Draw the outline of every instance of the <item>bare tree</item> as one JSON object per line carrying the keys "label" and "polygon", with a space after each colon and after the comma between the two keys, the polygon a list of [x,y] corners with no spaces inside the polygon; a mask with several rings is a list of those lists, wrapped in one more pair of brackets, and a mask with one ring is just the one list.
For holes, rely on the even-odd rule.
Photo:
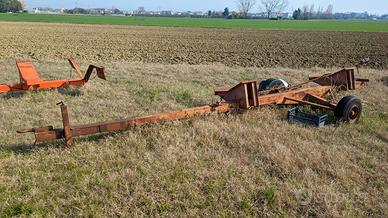
{"label": "bare tree", "polygon": [[283,11],[286,7],[288,3],[288,1],[286,0],[261,0],[261,2],[264,8],[266,13],[267,13],[267,18],[270,18],[271,14],[274,13],[279,13]]}
{"label": "bare tree", "polygon": [[325,12],[325,18],[332,18],[333,14],[333,5],[329,4]]}
{"label": "bare tree", "polygon": [[237,5],[239,10],[241,14],[241,16],[246,17],[247,17],[250,10],[252,10],[252,9],[256,3],[256,0],[237,0]]}
{"label": "bare tree", "polygon": [[320,5],[317,10],[317,16],[319,19],[322,15],[323,13],[323,9]]}
{"label": "bare tree", "polygon": [[24,0],[19,0],[20,4],[21,3],[23,10],[27,10],[27,8],[26,1]]}
{"label": "bare tree", "polygon": [[314,13],[314,9],[315,7],[313,3],[310,7],[309,12],[309,19],[313,19],[314,17],[315,11]]}
{"label": "bare tree", "polygon": [[304,20],[308,20],[309,19],[309,15],[308,12],[309,14],[309,9],[307,5],[304,5],[302,8],[302,16]]}

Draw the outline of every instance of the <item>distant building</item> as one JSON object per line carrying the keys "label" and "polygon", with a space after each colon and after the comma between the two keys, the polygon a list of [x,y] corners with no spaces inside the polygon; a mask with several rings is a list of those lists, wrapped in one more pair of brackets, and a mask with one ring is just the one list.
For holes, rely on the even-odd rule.
{"label": "distant building", "polygon": [[45,14],[63,14],[65,10],[64,8],[59,9],[55,9],[47,7],[37,7],[32,9],[32,13]]}
{"label": "distant building", "polygon": [[[292,13],[287,12],[281,13],[277,13],[273,12],[275,13],[271,13],[269,18],[274,19],[288,19],[292,18]],[[268,14],[265,12],[259,12],[257,13],[248,13],[248,17],[254,18],[257,19],[264,19],[268,18]]]}
{"label": "distant building", "polygon": [[267,13],[263,12],[258,12],[260,13],[249,13],[248,16],[255,18],[267,18]]}
{"label": "distant building", "polygon": [[172,15],[172,11],[162,11],[161,10],[160,15],[165,16],[171,16]]}
{"label": "distant building", "polygon": [[357,12],[348,12],[344,13],[335,13],[334,16],[335,19],[370,19],[371,17],[368,13],[368,12],[359,13]]}
{"label": "distant building", "polygon": [[105,14],[105,8],[91,8],[93,9],[89,9],[89,13],[93,15],[96,15]]}
{"label": "distant building", "polygon": [[291,19],[293,14],[290,12],[287,12],[279,14],[282,16],[279,16],[283,19]]}

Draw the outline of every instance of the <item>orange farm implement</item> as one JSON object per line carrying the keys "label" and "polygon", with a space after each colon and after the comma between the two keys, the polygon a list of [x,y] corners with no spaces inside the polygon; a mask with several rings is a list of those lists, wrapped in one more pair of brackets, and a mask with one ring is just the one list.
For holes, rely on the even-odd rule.
{"label": "orange farm implement", "polygon": [[271,84],[278,84],[275,86],[268,86],[268,80],[262,81],[259,85],[258,91],[258,81],[245,81],[233,86],[226,86],[215,89],[215,94],[221,97],[221,101],[213,105],[201,106],[178,111],[163,113],[140,117],[83,125],[72,125],[69,120],[68,107],[60,102],[60,107],[62,116],[63,128],[55,128],[51,126],[40,128],[23,129],[18,131],[18,133],[35,133],[35,143],[47,142],[60,139],[64,139],[67,147],[72,147],[72,138],[76,137],[116,131],[128,129],[149,124],[153,124],[212,114],[216,114],[227,113],[231,111],[246,111],[256,109],[266,105],[310,105],[314,108],[320,108],[334,111],[336,117],[340,120],[347,122],[357,122],[361,115],[362,109],[361,101],[357,98],[353,96],[349,96],[345,97],[337,104],[324,97],[332,95],[334,91],[345,90],[353,90],[359,88],[368,82],[368,80],[362,79],[355,79],[354,74],[354,68],[344,69],[334,73],[321,76],[311,76],[308,82],[288,87],[283,80],[279,81],[271,80]]}
{"label": "orange farm implement", "polygon": [[45,81],[40,78],[32,62],[28,61],[17,61],[16,64],[18,68],[19,72],[20,84],[0,84],[0,93],[5,93],[15,91],[39,90],[44,89],[49,89],[65,87],[71,86],[75,87],[79,87],[83,86],[88,82],[90,78],[95,69],[98,77],[102,79],[106,80],[104,70],[104,68],[93,65],[90,65],[84,77],[83,74],[79,67],[76,64],[73,59],[68,59],[69,62],[72,68],[75,70],[79,77],[78,79],[62,80]]}

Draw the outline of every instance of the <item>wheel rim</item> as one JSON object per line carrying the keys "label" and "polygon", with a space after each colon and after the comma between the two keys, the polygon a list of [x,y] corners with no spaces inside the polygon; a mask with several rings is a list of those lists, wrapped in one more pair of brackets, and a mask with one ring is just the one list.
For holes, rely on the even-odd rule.
{"label": "wheel rim", "polygon": [[358,119],[360,111],[360,107],[357,105],[353,105],[355,106],[352,106],[349,112],[348,119],[349,121],[353,121]]}

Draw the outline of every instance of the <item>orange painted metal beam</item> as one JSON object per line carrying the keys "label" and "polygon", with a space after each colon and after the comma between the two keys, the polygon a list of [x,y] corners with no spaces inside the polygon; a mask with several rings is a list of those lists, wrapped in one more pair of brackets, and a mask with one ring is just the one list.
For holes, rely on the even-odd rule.
{"label": "orange painted metal beam", "polygon": [[72,137],[76,137],[108,132],[123,130],[150,124],[154,124],[191,118],[197,116],[202,116],[214,113],[226,113],[230,111],[230,105],[226,103],[220,103],[215,105],[197,107],[176,111],[156,114],[134,118],[96,123],[85,125],[76,125],[74,126],[70,125],[67,107],[63,104],[60,105],[61,109],[63,124],[63,128],[58,128],[56,129],[51,126],[40,128],[23,129],[18,131],[18,133],[27,133],[31,132],[35,134],[36,143],[46,142],[61,139],[65,139],[66,145],[67,147],[71,147],[71,141]]}
{"label": "orange painted metal beam", "polygon": [[305,99],[307,95],[312,95],[322,97],[329,93],[331,89],[331,86],[321,86],[317,87],[313,87],[301,89],[291,90],[285,92],[260,96],[259,97],[259,106],[269,105],[274,104],[290,105],[294,104],[298,104],[299,103],[291,100],[289,99],[291,98],[301,100],[301,101]]}
{"label": "orange painted metal beam", "polygon": [[76,87],[81,87],[85,85],[88,81],[92,73],[96,71],[98,77],[102,79],[106,80],[104,69],[103,67],[99,67],[94,65],[90,65],[85,75],[82,79],[82,72],[73,59],[69,59],[69,62],[80,78],[78,79],[63,80],[59,80],[45,81],[40,78],[33,65],[31,61],[17,61],[17,66],[19,70],[20,84],[6,84],[0,85],[0,93],[5,93],[15,91],[20,91],[37,90],[58,88],[71,86]]}

